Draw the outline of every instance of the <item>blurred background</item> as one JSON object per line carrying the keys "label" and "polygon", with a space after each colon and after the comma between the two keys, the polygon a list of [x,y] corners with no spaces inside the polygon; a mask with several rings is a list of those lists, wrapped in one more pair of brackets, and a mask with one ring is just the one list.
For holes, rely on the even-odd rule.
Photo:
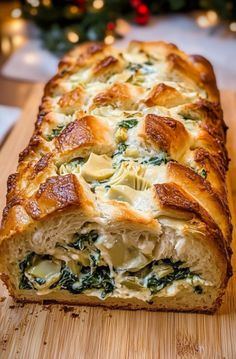
{"label": "blurred background", "polygon": [[143,40],[166,40],[176,44],[188,53],[199,53],[207,57],[214,65],[220,89],[228,89],[236,92],[236,0],[227,1],[215,0],[201,0],[197,1],[189,0],[38,0],[4,1],[0,0],[0,149],[10,130],[19,117],[21,112],[33,87],[38,82],[45,82],[55,73],[58,60],[64,53],[74,46],[85,41],[101,41],[122,48],[132,39]]}

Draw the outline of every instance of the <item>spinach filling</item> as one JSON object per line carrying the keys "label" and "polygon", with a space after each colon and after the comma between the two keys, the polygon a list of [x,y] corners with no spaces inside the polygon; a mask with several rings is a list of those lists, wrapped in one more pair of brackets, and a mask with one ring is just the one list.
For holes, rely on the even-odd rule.
{"label": "spinach filling", "polygon": [[65,124],[61,124],[56,127],[57,128],[52,129],[51,133],[46,136],[47,141],[52,141],[54,137],[55,137],[59,136],[61,132],[65,129],[66,125]]}
{"label": "spinach filling", "polygon": [[99,266],[101,267],[96,267],[96,268],[92,273],[90,267],[83,267],[81,270],[81,277],[79,281],[78,280],[73,283],[70,288],[68,288],[71,293],[77,294],[81,293],[86,290],[91,289],[101,289],[101,298],[105,298],[107,294],[112,293],[115,287],[115,284],[113,279],[111,278],[110,273],[109,267],[105,266]]}
{"label": "spinach filling", "polygon": [[25,275],[26,274],[22,273],[19,284],[19,289],[23,289],[26,290],[30,289],[34,289],[33,285]]}
{"label": "spinach filling", "polygon": [[115,287],[114,281],[110,273],[109,267],[105,266],[98,266],[93,270],[89,267],[82,267],[80,271],[80,275],[78,276],[72,273],[71,269],[66,265],[64,265],[61,271],[61,277],[58,283],[49,288],[51,289],[56,287],[61,289],[66,290],[74,294],[81,294],[86,290],[97,289],[101,290],[101,297],[105,298],[107,294],[112,293]]}
{"label": "spinach filling", "polygon": [[[165,152],[160,152],[155,156],[147,158],[141,161],[137,160],[133,160],[134,162],[138,162],[141,164],[147,164],[156,166],[160,166],[162,163],[165,164],[170,161],[170,159],[169,155]],[[115,152],[113,153],[112,158],[117,157],[115,156],[121,155],[125,152],[128,146],[126,143],[122,142],[123,143],[119,143]],[[122,158],[118,163],[114,162],[114,167],[115,167],[120,163],[126,160]]]}
{"label": "spinach filling", "polygon": [[155,157],[151,157],[142,161],[141,164],[147,164],[156,166],[160,166],[163,162],[165,164],[169,161],[168,154],[164,152],[162,152],[158,153]]}
{"label": "spinach filling", "polygon": [[205,180],[207,177],[207,171],[204,169],[203,168],[200,174]]}
{"label": "spinach filling", "polygon": [[128,146],[126,143],[122,142],[118,144],[117,149],[114,153],[113,152],[112,158],[115,156],[123,154],[126,150]]}
{"label": "spinach filling", "polygon": [[142,64],[138,63],[129,63],[127,67],[128,70],[135,72],[141,69],[142,68]]}
{"label": "spinach filling", "polygon": [[[104,298],[110,293],[112,293],[115,287],[114,279],[112,277],[108,266],[98,266],[92,267],[81,266],[79,262],[77,265],[80,273],[74,273],[70,267],[64,261],[60,261],[61,265],[59,276],[57,281],[48,287],[47,289],[58,289],[67,290],[73,294],[77,294],[82,293],[87,290],[96,289],[101,290],[101,297]],[[34,265],[36,260],[44,260],[45,258],[53,261],[53,256],[40,256],[32,252],[19,264],[21,275],[19,286],[20,289],[35,289],[35,281],[39,286],[46,283],[46,279],[41,277],[35,278],[31,281],[26,275],[27,271]],[[97,264],[95,256],[93,256],[94,264]]]}
{"label": "spinach filling", "polygon": [[[146,267],[135,273],[128,273],[132,278],[133,276],[137,277],[140,284],[145,287],[150,289],[152,295],[156,294],[164,288],[170,285],[175,281],[187,279],[193,280],[194,276],[199,279],[199,275],[195,273],[190,271],[189,267],[184,267],[184,262],[180,261],[174,262],[171,258],[161,259],[163,260],[154,261],[146,266]],[[202,294],[203,290],[201,286],[197,285],[198,286],[193,286],[194,292],[198,294]]]}
{"label": "spinach filling", "polygon": [[119,122],[118,125],[119,127],[123,128],[130,129],[134,127],[138,124],[138,120],[134,119],[129,119],[131,120],[124,120]]}
{"label": "spinach filling", "polygon": [[[60,279],[56,285],[53,286],[55,287],[59,287],[60,289],[69,290],[76,281],[78,281],[78,276],[73,273],[69,267],[66,264],[62,267],[61,272],[61,277]],[[52,287],[51,288],[52,290]]]}
{"label": "spinach filling", "polygon": [[[110,268],[102,263],[99,266],[100,252],[98,249],[98,253],[89,254],[91,261],[90,266],[83,265],[79,262],[74,262],[73,266],[61,260],[56,259],[50,255],[38,255],[33,252],[27,255],[24,260],[20,262],[19,267],[21,274],[19,288],[27,290],[32,289],[40,289],[40,286],[44,286],[49,277],[29,277],[29,273],[32,273],[32,268],[43,261],[47,261],[59,263],[58,273],[54,273],[54,279],[56,274],[56,280],[50,282],[46,288],[51,289],[68,290],[70,293],[77,294],[83,293],[88,290],[100,290],[100,294],[101,298],[105,298],[109,294],[113,292],[116,286],[115,281],[110,271]],[[190,279],[189,284],[192,285],[193,291],[198,295],[203,294],[203,289],[199,284],[193,281],[200,278],[198,274],[190,271],[190,267],[185,267],[183,261],[174,261],[170,258],[167,258],[153,261],[143,268],[135,272],[125,272],[125,279],[124,286],[136,283],[136,288],[148,288],[150,291],[150,295],[154,295],[172,284],[176,281]],[[84,250],[94,243],[97,239],[98,235],[96,231],[92,230],[85,234],[75,234],[75,241],[69,245],[80,251]]]}
{"label": "spinach filling", "polygon": [[100,251],[94,244],[98,238],[98,234],[95,230],[91,230],[90,232],[82,234],[80,233],[75,233],[73,237],[73,242],[68,244],[68,246],[80,251],[82,251],[89,250],[89,254],[90,266],[93,268],[99,265],[99,264],[101,257]]}
{"label": "spinach filling", "polygon": [[99,236],[98,232],[94,230],[91,230],[86,233],[75,233],[72,239],[72,242],[64,246],[60,245],[58,246],[65,249],[71,247],[83,253],[89,250],[88,255],[90,262],[89,266],[83,265],[82,263],[74,261],[66,263],[62,260],[59,260],[50,255],[38,255],[33,252],[29,254],[20,262],[19,267],[21,274],[19,286],[20,289],[40,289],[40,286],[46,285],[46,289],[58,289],[67,290],[74,294],[82,293],[87,290],[96,289],[101,290],[101,298],[105,298],[108,294],[113,292],[115,285],[114,280],[111,275],[109,267],[100,262],[100,251],[94,245]]}
{"label": "spinach filling", "polygon": [[[19,285],[19,289],[34,289],[34,287],[30,280],[29,280],[25,274],[25,272],[29,267],[33,266],[35,262],[38,258],[39,256],[33,252],[27,254],[25,258],[19,263],[19,267],[21,274]],[[35,278],[35,282],[39,284],[43,284],[45,283],[45,279],[43,278]],[[42,257],[42,259],[50,259],[51,257],[52,256],[45,255],[40,257]]]}
{"label": "spinach filling", "polygon": [[[162,262],[171,266],[173,270],[172,272],[162,277],[158,276],[159,275],[155,273],[150,276],[147,281],[147,286],[150,290],[152,294],[155,294],[175,281],[193,277],[194,273],[191,273],[189,268],[185,267],[182,267],[183,263],[183,262],[180,261],[174,262],[168,259],[164,259],[166,260],[162,260]],[[159,260],[158,262],[153,264],[153,266],[158,265]]]}

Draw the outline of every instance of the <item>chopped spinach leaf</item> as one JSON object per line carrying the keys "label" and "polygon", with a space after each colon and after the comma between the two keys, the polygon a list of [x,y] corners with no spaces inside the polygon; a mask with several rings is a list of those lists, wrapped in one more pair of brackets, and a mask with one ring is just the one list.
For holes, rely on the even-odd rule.
{"label": "chopped spinach leaf", "polygon": [[83,250],[94,243],[97,239],[99,235],[98,234],[95,230],[91,230],[90,232],[82,234],[80,233],[76,233],[74,234],[73,239],[74,240],[72,243],[68,244],[69,246],[79,250]]}
{"label": "chopped spinach leaf", "polygon": [[205,180],[207,177],[207,171],[204,169],[203,168],[200,174]]}
{"label": "chopped spinach leaf", "polygon": [[134,127],[138,124],[138,120],[134,119],[129,119],[131,120],[124,120],[118,123],[118,126],[123,128],[130,129]]}
{"label": "chopped spinach leaf", "polygon": [[132,71],[137,71],[142,68],[142,64],[136,63],[131,63],[128,65],[128,69]]}
{"label": "chopped spinach leaf", "polygon": [[117,147],[117,150],[113,153],[112,157],[114,157],[114,156],[122,154],[127,149],[128,145],[124,143],[119,143]]}
{"label": "chopped spinach leaf", "polygon": [[163,280],[158,280],[158,278],[154,274],[148,279],[147,286],[150,290],[152,294],[154,294],[161,290],[162,289],[167,285],[167,284],[168,283]]}
{"label": "chopped spinach leaf", "polygon": [[166,164],[168,161],[169,160],[167,154],[165,152],[161,152],[154,157],[151,157],[148,159],[143,160],[141,163],[142,164],[148,164],[158,166],[162,164],[162,163]]}
{"label": "chopped spinach leaf", "polygon": [[52,129],[51,133],[46,136],[47,141],[51,141],[54,137],[56,137],[63,131],[66,126],[67,125],[61,124],[56,127],[57,128]]}
{"label": "chopped spinach leaf", "polygon": [[[189,278],[191,279],[197,274],[190,271],[189,267],[183,267],[184,262],[180,261],[174,261],[170,258],[165,258],[160,260],[154,261],[150,263],[145,267],[135,273],[128,273],[132,276],[137,276],[141,284],[150,289],[151,294],[155,294],[161,290],[169,285],[171,285],[174,281]],[[166,265],[171,267],[171,271],[167,270],[166,274],[158,275],[158,268],[159,264],[161,266]]]}
{"label": "chopped spinach leaf", "polygon": [[26,290],[33,289],[33,286],[30,282],[28,278],[26,277],[24,273],[21,276],[19,284],[19,289],[24,289]]}
{"label": "chopped spinach leaf", "polygon": [[104,266],[100,266],[95,269],[95,271],[91,272],[90,267],[83,267],[81,271],[83,275],[80,281],[76,282],[71,286],[70,291],[75,294],[77,294],[81,293],[85,290],[92,289],[102,289],[101,296],[103,298],[108,294],[112,292],[115,288],[114,281],[111,277],[109,267]]}
{"label": "chopped spinach leaf", "polygon": [[191,275],[190,270],[189,268],[179,268],[180,265],[182,265],[182,262],[177,262],[173,263],[173,262],[168,263],[164,262],[164,263],[169,264],[171,263],[171,265],[173,268],[173,272],[165,276],[160,278],[157,274],[153,274],[152,276],[148,278],[147,285],[147,286],[150,290],[152,294],[156,294],[158,292],[162,289],[171,284],[175,281],[178,280],[185,279]]}
{"label": "chopped spinach leaf", "polygon": [[74,274],[72,272],[69,267],[65,265],[62,269],[61,272],[61,277],[59,281],[51,286],[50,289],[51,289],[58,286],[60,287],[60,289],[70,290],[70,289],[75,282],[78,281],[78,277]]}
{"label": "chopped spinach leaf", "polygon": [[101,257],[100,250],[96,249],[96,252],[90,255],[90,261],[91,267],[95,267],[97,266],[99,262]]}

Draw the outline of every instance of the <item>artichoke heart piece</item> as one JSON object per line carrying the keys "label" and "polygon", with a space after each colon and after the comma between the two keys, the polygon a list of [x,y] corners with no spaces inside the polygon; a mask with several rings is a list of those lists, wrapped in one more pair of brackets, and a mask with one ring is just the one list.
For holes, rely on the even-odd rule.
{"label": "artichoke heart piece", "polygon": [[109,190],[107,194],[108,198],[112,200],[122,201],[123,202],[127,202],[132,205],[133,204],[134,196],[133,196],[136,191],[132,189],[127,186],[121,185],[113,185]]}
{"label": "artichoke heart piece", "polygon": [[47,288],[53,284],[58,281],[61,275],[61,262],[59,261],[45,260],[41,260],[41,261],[37,263],[31,267],[27,270],[26,275],[27,275],[35,281],[36,286],[38,286],[37,283],[38,283],[40,288]]}
{"label": "artichoke heart piece", "polygon": [[128,132],[127,128],[121,127],[119,127],[115,134],[115,139],[117,143],[125,142],[128,138]]}
{"label": "artichoke heart piece", "polygon": [[143,286],[141,285],[136,277],[128,277],[126,278],[120,283],[124,286],[131,290],[138,291],[143,291],[145,290]]}
{"label": "artichoke heart piece", "polygon": [[157,273],[158,278],[161,278],[166,276],[172,273],[173,273],[174,270],[173,270],[172,266],[165,264],[160,264],[158,265],[153,267],[153,271],[156,275]]}
{"label": "artichoke heart piece", "polygon": [[98,243],[98,246],[102,253],[106,253],[106,259],[108,257],[114,268],[119,272],[119,271],[123,272],[128,270],[130,272],[134,272],[139,270],[146,266],[153,259],[148,256],[142,253],[140,249],[135,247],[132,243],[130,243],[127,237],[125,241],[122,236],[118,237],[118,235],[115,240],[112,241],[108,236],[105,241]]}
{"label": "artichoke heart piece", "polygon": [[115,171],[112,167],[112,159],[110,158],[106,155],[97,155],[93,153],[91,153],[89,158],[88,160],[82,168],[81,173],[81,174],[87,182],[100,181],[104,180],[112,176]]}
{"label": "artichoke heart piece", "polygon": [[144,211],[146,212],[150,210],[150,205],[154,208],[155,208],[153,202],[152,204],[153,199],[152,196],[153,198],[152,192],[149,190],[143,191],[139,191],[135,190],[130,187],[123,185],[114,185],[105,193],[106,199],[124,202],[126,202],[136,209],[140,211]]}
{"label": "artichoke heart piece", "polygon": [[143,191],[148,189],[151,187],[151,183],[144,178],[143,176],[145,172],[145,171],[142,166],[138,165],[135,165],[131,163],[123,162],[118,170],[109,181],[109,185],[121,185],[128,186],[138,191]]}
{"label": "artichoke heart piece", "polygon": [[131,205],[134,206],[139,205],[143,198],[144,191],[138,191],[124,185],[114,185],[113,184],[107,193],[107,197],[111,200],[115,200],[123,202],[127,202]]}

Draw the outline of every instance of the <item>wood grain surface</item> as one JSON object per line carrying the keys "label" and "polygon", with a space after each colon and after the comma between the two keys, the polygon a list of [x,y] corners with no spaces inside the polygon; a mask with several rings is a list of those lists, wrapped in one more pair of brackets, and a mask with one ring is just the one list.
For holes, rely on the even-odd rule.
{"label": "wood grain surface", "polygon": [[[134,312],[96,308],[27,304],[23,306],[15,303],[7,294],[6,290],[0,283],[0,296],[5,297],[0,304],[0,359],[75,359],[192,359],[236,359],[236,280],[235,275],[230,281],[223,305],[218,313],[214,316],[194,314],[164,313],[159,312],[155,313],[140,311]],[[8,175],[15,170],[19,151],[26,145],[32,132],[33,124],[42,92],[42,85],[36,85],[33,90],[24,110],[22,118],[17,124],[2,149],[0,155],[0,185],[1,191],[0,206],[1,210],[5,201],[6,180]],[[230,128],[228,134],[228,146],[231,158],[230,174],[229,179],[231,183],[232,193],[230,195],[231,209],[236,198],[236,121],[235,117],[236,109],[236,95],[230,92],[222,92],[222,100],[226,123]],[[234,272],[236,267],[235,254],[233,258]]]}

